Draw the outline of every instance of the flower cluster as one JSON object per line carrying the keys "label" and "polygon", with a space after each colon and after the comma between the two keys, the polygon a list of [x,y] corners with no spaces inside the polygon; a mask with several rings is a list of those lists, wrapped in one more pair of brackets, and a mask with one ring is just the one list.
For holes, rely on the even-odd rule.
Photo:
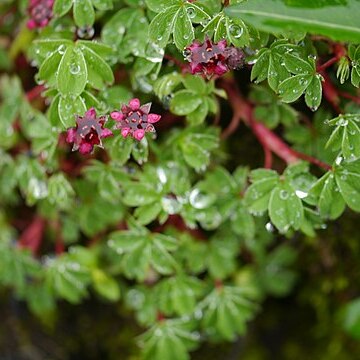
{"label": "flower cluster", "polygon": [[[131,136],[136,140],[141,141],[147,132],[155,132],[155,127],[151,124],[158,122],[162,116],[156,114],[150,113],[151,103],[146,104],[141,106],[139,99],[131,99],[128,105],[123,105],[120,111],[111,112],[111,116],[117,123],[113,129],[120,129],[123,137]],[[73,143],[73,151],[79,150],[83,154],[88,154],[92,152],[95,145],[102,147],[102,139],[113,135],[112,131],[104,127],[107,117],[103,116],[97,117],[95,109],[92,108],[86,112],[84,116],[76,116],[76,126],[68,129],[66,140],[69,143]]]}
{"label": "flower cluster", "polygon": [[83,154],[87,154],[91,153],[95,145],[102,147],[102,139],[114,135],[109,129],[103,127],[107,119],[106,116],[97,117],[95,109],[91,108],[86,112],[84,116],[76,116],[76,126],[68,129],[67,134],[66,141],[69,143],[73,143],[73,151],[79,150],[79,152]]}
{"label": "flower cluster", "polygon": [[30,0],[29,2],[28,13],[30,18],[27,23],[29,29],[41,28],[46,26],[53,17],[53,10],[54,0]]}
{"label": "flower cluster", "polygon": [[133,137],[139,141],[143,138],[146,132],[155,132],[155,127],[151,124],[158,122],[162,116],[156,114],[150,113],[151,103],[140,106],[140,100],[135,98],[130,101],[128,105],[124,105],[121,107],[121,111],[112,112],[110,116],[117,122],[116,129],[120,129],[121,133],[124,138],[129,135]]}
{"label": "flower cluster", "polygon": [[231,70],[242,67],[244,63],[244,54],[242,50],[232,46],[228,47],[226,40],[222,40],[217,43],[213,43],[208,37],[202,44],[195,40],[188,48],[186,48],[184,53],[187,61],[189,61],[192,74],[201,74],[208,78],[212,77],[215,75],[220,76]]}

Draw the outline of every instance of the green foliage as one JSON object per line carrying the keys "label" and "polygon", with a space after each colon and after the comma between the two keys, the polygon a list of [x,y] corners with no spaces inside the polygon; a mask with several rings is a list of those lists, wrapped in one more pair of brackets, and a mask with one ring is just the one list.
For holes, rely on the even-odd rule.
{"label": "green foliage", "polygon": [[[321,230],[344,214],[360,213],[360,141],[358,88],[360,83],[359,7],[356,0],[340,1],[244,0],[144,0],[56,0],[49,23],[30,30],[24,25],[33,15],[26,1],[17,2],[9,0],[0,5],[1,40],[0,49],[0,70],[12,73],[0,76],[0,285],[28,305],[32,312],[53,328],[59,301],[79,305],[92,296],[105,302],[127,319],[134,318],[140,326],[126,326],[128,333],[137,338],[142,358],[151,360],[190,359],[189,353],[205,342],[231,342],[248,336],[248,323],[254,320],[263,302],[269,297],[282,297],[290,294],[303,271],[298,263],[304,249],[322,259],[326,271],[313,262],[305,266],[316,274],[332,273],[332,265],[341,268],[344,264],[314,239]],[[359,338],[359,306],[355,290],[341,295],[345,304],[337,315],[344,332]],[[93,107],[112,133],[107,139],[103,134],[75,122]],[[71,153],[71,133],[79,141],[100,145],[91,154]],[[140,128],[145,123],[146,135],[140,142],[123,130],[137,122],[141,117]],[[321,302],[314,294],[306,299],[315,307]],[[135,106],[135,97],[140,99],[140,109]],[[118,120],[119,111],[129,116]],[[264,165],[258,160],[265,153]],[[206,39],[210,46],[201,47]],[[210,72],[201,74],[204,66]]]}
{"label": "green foliage", "polygon": [[339,6],[332,6],[333,4],[326,3],[318,8],[312,8],[308,6],[310,3],[306,1],[303,6],[297,7],[285,4],[283,0],[276,0],[272,2],[264,0],[254,0],[254,1],[239,4],[226,10],[229,16],[239,17],[261,30],[280,34],[289,30],[297,31],[301,30],[328,36],[336,40],[360,42],[360,30],[358,24],[358,20],[359,10],[357,0],[350,0]]}

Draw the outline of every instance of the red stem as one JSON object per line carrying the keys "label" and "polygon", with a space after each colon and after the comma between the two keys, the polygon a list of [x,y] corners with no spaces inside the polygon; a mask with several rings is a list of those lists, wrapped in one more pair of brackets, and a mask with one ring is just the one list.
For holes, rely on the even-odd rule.
{"label": "red stem", "polygon": [[181,69],[182,73],[188,73],[189,71],[189,65],[185,63],[182,62],[176,58],[168,54],[165,54],[163,58],[172,62],[176,65]]}
{"label": "red stem", "polygon": [[35,217],[28,227],[23,231],[19,238],[18,245],[21,248],[25,248],[30,249],[33,255],[36,255],[41,245],[46,223],[46,220],[40,217]]}
{"label": "red stem", "polygon": [[254,134],[262,145],[264,149],[265,157],[265,165],[268,166],[270,165],[269,151],[273,152],[287,163],[294,163],[300,159],[305,160],[326,170],[332,170],[331,166],[321,161],[306,154],[303,154],[294,150],[277,135],[263,124],[259,122],[257,122],[253,115],[253,107],[241,94],[234,79],[227,79],[223,78],[218,82],[226,92],[234,113],[231,121],[228,127],[224,131],[222,135],[223,139],[231,135],[236,129],[241,119],[251,128]]}
{"label": "red stem", "polygon": [[45,89],[44,85],[38,85],[36,86],[26,93],[26,97],[29,102],[33,101],[34,100],[39,97],[44,90]]}
{"label": "red stem", "polygon": [[333,57],[326,62],[321,65],[317,67],[317,71],[320,72],[324,70],[332,65],[338,61],[338,57],[336,56]]}
{"label": "red stem", "polygon": [[320,73],[323,77],[325,81],[323,83],[323,91],[324,97],[329,103],[333,108],[336,113],[338,114],[342,113],[342,110],[339,105],[338,105],[340,101],[338,91],[336,88],[332,83],[331,79],[328,74],[324,71],[320,72]]}
{"label": "red stem", "polygon": [[221,279],[215,279],[214,282],[215,288],[219,290],[223,288],[223,283]]}
{"label": "red stem", "polygon": [[348,99],[360,105],[360,98],[359,96],[355,96],[344,92],[338,92],[338,96],[339,95],[344,98]]}

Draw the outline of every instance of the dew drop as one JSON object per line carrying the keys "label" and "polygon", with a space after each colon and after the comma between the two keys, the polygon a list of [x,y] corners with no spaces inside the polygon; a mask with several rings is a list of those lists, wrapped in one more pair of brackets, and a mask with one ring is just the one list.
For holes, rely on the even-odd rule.
{"label": "dew drop", "polygon": [[189,18],[191,18],[191,19],[195,17],[196,16],[196,12],[194,8],[192,7],[187,7],[186,11]]}
{"label": "dew drop", "polygon": [[80,72],[80,66],[78,64],[74,63],[73,62],[70,66],[70,73],[74,75],[78,75]]}
{"label": "dew drop", "polygon": [[336,165],[340,165],[343,159],[341,156],[338,156],[335,161]]}
{"label": "dew drop", "polygon": [[347,126],[348,124],[348,120],[343,118],[344,117],[340,117],[338,121],[337,120],[336,125],[341,126]]}
{"label": "dew drop", "polygon": [[58,50],[59,54],[63,55],[65,52],[66,47],[64,46],[66,45],[62,44],[58,47],[57,52]]}
{"label": "dew drop", "polygon": [[86,27],[81,27],[77,29],[77,35],[79,38],[86,39],[90,39],[94,37],[95,31],[93,27],[91,26],[84,26]]}
{"label": "dew drop", "polygon": [[189,196],[189,201],[192,206],[197,209],[204,209],[208,207],[212,204],[214,200],[214,196],[210,195],[212,194],[207,194],[201,193],[199,189],[196,189],[192,190]]}
{"label": "dew drop", "polygon": [[284,200],[288,199],[289,195],[289,193],[285,190],[281,190],[280,193],[280,197],[283,201]]}
{"label": "dew drop", "polygon": [[271,222],[267,222],[269,223],[266,223],[265,228],[267,231],[271,233],[275,231],[273,230],[275,230],[273,224]]}
{"label": "dew drop", "polygon": [[243,28],[239,27],[241,26],[235,25],[234,24],[229,27],[229,30],[231,34],[234,38],[240,38],[242,36],[243,32]]}
{"label": "dew drop", "polygon": [[296,190],[295,193],[298,198],[302,199],[307,197],[308,195],[309,194],[305,192],[300,190]]}

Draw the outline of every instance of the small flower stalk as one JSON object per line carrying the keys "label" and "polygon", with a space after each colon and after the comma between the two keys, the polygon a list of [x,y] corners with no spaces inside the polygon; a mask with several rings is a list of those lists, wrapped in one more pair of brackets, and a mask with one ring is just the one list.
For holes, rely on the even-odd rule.
{"label": "small flower stalk", "polygon": [[84,155],[91,153],[93,150],[95,145],[103,148],[102,139],[113,135],[112,131],[104,127],[107,120],[107,116],[102,116],[98,117],[94,108],[90,108],[83,116],[76,115],[76,126],[68,129],[67,132],[66,141],[73,144],[72,152],[73,151],[79,150],[80,153]]}
{"label": "small flower stalk", "polygon": [[161,118],[159,114],[150,113],[151,103],[146,104],[141,106],[139,99],[135,98],[130,101],[128,105],[124,105],[121,107],[121,111],[115,111],[111,113],[110,117],[117,122],[115,129],[121,129],[121,134],[125,139],[128,135],[139,141],[141,141],[144,137],[146,132],[155,132],[154,123],[158,122]]}
{"label": "small flower stalk", "polygon": [[32,29],[41,28],[45,27],[53,17],[53,10],[54,0],[30,0],[29,2],[28,13],[30,18],[27,23],[27,27],[32,30]]}
{"label": "small flower stalk", "polygon": [[186,48],[184,53],[186,60],[190,62],[191,74],[201,74],[209,79],[215,76],[222,76],[228,71],[240,68],[244,65],[244,52],[240,49],[232,46],[228,47],[226,40],[222,40],[217,43],[214,43],[208,37],[202,44],[195,40],[190,46]]}

